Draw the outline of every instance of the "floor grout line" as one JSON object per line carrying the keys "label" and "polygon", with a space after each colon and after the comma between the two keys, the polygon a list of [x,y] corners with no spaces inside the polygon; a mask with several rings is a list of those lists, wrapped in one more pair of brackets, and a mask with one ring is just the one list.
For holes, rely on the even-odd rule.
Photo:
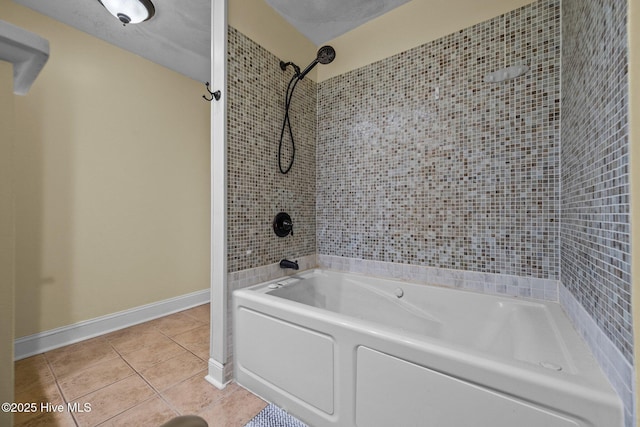
{"label": "floor grout line", "polygon": [[[186,334],[204,326],[210,327],[210,319],[205,322],[199,319],[205,315],[202,311],[198,312],[198,316],[188,312],[192,308],[178,313],[182,313],[182,315],[175,318],[178,319],[187,320],[186,324],[182,324],[178,321],[177,325],[171,321],[167,322],[169,326],[165,327],[165,331],[161,330],[156,324],[152,324],[148,330],[158,334],[155,342],[152,337],[147,341],[144,342],[148,344],[139,349],[133,346],[135,352],[152,346],[157,342],[159,346],[162,346],[165,338],[168,338],[167,347],[171,344],[171,348],[177,352],[179,347],[180,353],[161,361],[155,363],[149,367],[143,368],[146,370],[172,359],[182,356],[192,362],[199,361],[196,363],[190,363],[191,369],[203,363],[202,369],[196,373],[192,374],[165,388],[162,391],[158,389],[142,374],[142,369],[138,370],[133,364],[128,361],[124,353],[118,349],[115,343],[116,338],[109,339],[108,336],[115,332],[124,332],[123,338],[122,342],[129,346],[135,342],[135,335],[132,335],[132,341],[126,344],[129,338],[126,338],[126,330],[144,324],[145,322],[115,331],[96,337],[87,340],[72,344],[70,346],[78,344],[73,350],[66,352],[63,350],[55,353],[58,349],[32,356],[33,357],[41,357],[44,363],[42,366],[43,371],[43,375],[50,376],[45,385],[41,379],[40,375],[36,375],[32,385],[26,388],[34,387],[39,383],[39,391],[45,386],[49,387],[53,383],[66,408],[69,403],[80,400],[91,394],[105,389],[119,382],[136,377],[140,379],[149,388],[152,393],[149,397],[141,402],[131,405],[132,400],[122,405],[127,407],[122,410],[117,410],[117,413],[104,420],[100,421],[98,425],[104,425],[112,421],[126,412],[145,404],[151,404],[154,399],[159,398],[159,402],[162,402],[162,410],[158,414],[162,413],[162,418],[170,415],[187,415],[165,395],[168,391],[189,381],[193,381],[197,384],[195,377],[201,377],[202,381],[205,381],[204,376],[207,370],[207,360],[198,355],[195,351],[204,354],[204,338],[201,344],[197,334],[182,340],[184,342],[177,341],[181,335]],[[66,378],[73,378],[71,381],[75,380],[77,373],[87,371],[107,362],[111,362],[118,364],[122,361],[132,372],[124,372],[125,376],[114,381],[108,376],[106,381],[110,383],[98,386],[100,387],[87,392],[82,390],[83,395],[70,400],[63,390],[62,381]],[[226,411],[227,401],[233,406],[238,404],[232,402],[236,399],[248,399],[242,394],[237,393],[244,388],[240,388],[229,392],[223,392],[218,395],[212,393],[206,400],[212,399],[206,405],[200,408],[194,405],[194,412],[205,415],[213,410],[216,411]],[[89,347],[85,344],[91,341],[90,345],[95,345],[96,352],[91,348],[90,354],[97,353],[98,355],[92,359],[81,359],[77,356],[72,355]],[[67,420],[69,426],[80,427],[82,421],[75,413],[70,412]],[[71,369],[77,361],[82,368],[78,371]],[[172,333],[172,328],[178,330],[183,327],[187,327],[187,329],[178,333]],[[152,320],[151,322],[161,319],[169,318],[177,313],[172,314]],[[70,360],[68,364],[63,362],[64,357]],[[54,367],[54,362],[60,371],[58,373]],[[103,343],[106,352],[108,348],[108,353],[103,353]],[[94,383],[95,384],[102,384],[102,380]],[[69,387],[72,382],[68,381],[67,386]],[[132,416],[139,416],[139,412]],[[209,338],[207,334],[206,341],[208,342]],[[119,362],[112,362],[117,359],[119,359]],[[73,387],[68,389],[73,392]],[[101,357],[107,357],[103,361]],[[109,414],[109,410],[103,414]],[[171,332],[171,337],[167,331]],[[172,346],[177,344],[177,348]],[[144,358],[145,354],[140,354]],[[204,400],[199,402],[204,404]],[[89,419],[84,419],[85,423]],[[144,366],[143,362],[140,366]],[[47,369],[49,373],[45,373]],[[149,416],[153,416],[152,412]],[[124,421],[127,422],[125,417]]]}

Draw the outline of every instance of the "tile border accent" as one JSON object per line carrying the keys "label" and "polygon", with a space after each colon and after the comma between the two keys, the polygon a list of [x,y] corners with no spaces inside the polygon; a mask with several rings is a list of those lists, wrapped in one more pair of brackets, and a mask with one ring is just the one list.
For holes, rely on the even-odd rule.
{"label": "tile border accent", "polygon": [[210,289],[207,289],[144,305],[54,329],[19,338],[14,341],[14,360],[18,360],[101,335],[161,317],[210,302]]}
{"label": "tile border accent", "polygon": [[298,257],[292,260],[299,262],[300,270],[283,269],[279,267],[279,262],[257,267],[228,273],[228,278],[229,298],[234,290],[240,289],[267,281],[277,279],[281,277],[297,274],[302,271],[318,267],[317,257],[315,253],[311,255]]}
{"label": "tile border accent", "polygon": [[556,302],[558,301],[558,280],[544,279],[492,273],[487,273],[398,263],[368,260],[328,255],[318,254],[318,267],[332,270],[365,274],[381,277],[405,280],[411,282],[427,284],[436,284],[442,286],[473,291],[487,294],[528,298]]}
{"label": "tile border accent", "polygon": [[594,357],[622,401],[624,408],[625,427],[634,427],[636,422],[634,367],[630,364],[615,345],[598,326],[593,318],[588,314],[586,310],[566,287],[560,282],[559,289],[559,300],[563,309],[573,324],[575,328],[585,341],[591,350]]}

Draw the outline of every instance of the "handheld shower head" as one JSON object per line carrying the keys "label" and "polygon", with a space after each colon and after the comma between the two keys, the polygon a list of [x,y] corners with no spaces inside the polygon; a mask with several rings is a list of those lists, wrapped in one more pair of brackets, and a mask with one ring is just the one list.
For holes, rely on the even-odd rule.
{"label": "handheld shower head", "polygon": [[336,54],[334,48],[330,46],[327,45],[320,48],[317,53],[317,61],[322,64],[328,64],[332,62],[335,58]]}
{"label": "handheld shower head", "polygon": [[[289,110],[292,96],[298,82],[304,78],[318,63],[325,64],[331,63],[335,58],[336,54],[334,48],[330,46],[322,46],[318,51],[315,59],[301,72],[298,66],[291,62],[280,61],[280,67],[284,72],[290,64],[293,67],[295,72],[288,84],[285,99],[285,114],[282,126],[281,131],[278,149],[278,166],[281,173],[284,174],[288,173],[292,167],[295,155],[295,147],[289,114]],[[291,154],[289,163],[287,167],[283,169],[282,162],[282,150],[285,132],[288,129],[291,145]]]}
{"label": "handheld shower head", "polygon": [[315,67],[315,65],[319,63],[324,64],[328,64],[332,62],[335,58],[336,54],[334,48],[328,45],[320,48],[317,53],[317,57],[301,72],[298,78],[301,80]]}

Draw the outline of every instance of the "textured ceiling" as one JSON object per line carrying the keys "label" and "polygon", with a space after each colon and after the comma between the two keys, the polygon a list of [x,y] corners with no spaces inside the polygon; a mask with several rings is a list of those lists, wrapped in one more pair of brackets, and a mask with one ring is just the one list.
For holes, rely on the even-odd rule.
{"label": "textured ceiling", "polygon": [[156,10],[155,16],[148,21],[138,24],[124,26],[114,17],[96,0],[13,0],[17,3],[35,10],[56,20],[71,26],[196,80],[204,82],[210,79],[211,0],[152,0]]}
{"label": "textured ceiling", "polygon": [[[211,0],[152,0],[155,6],[156,13],[149,21],[124,26],[101,5],[98,0],[12,0],[18,3],[66,24],[198,81],[204,82],[210,79]],[[409,1],[402,0],[263,0],[317,46],[322,44],[369,21]],[[245,7],[250,7],[250,3],[246,3]],[[241,3],[246,0],[235,0]]]}
{"label": "textured ceiling", "polygon": [[361,25],[409,1],[410,0],[326,0],[322,1],[314,0],[265,0],[270,6],[280,14],[301,33],[316,45],[320,45]]}

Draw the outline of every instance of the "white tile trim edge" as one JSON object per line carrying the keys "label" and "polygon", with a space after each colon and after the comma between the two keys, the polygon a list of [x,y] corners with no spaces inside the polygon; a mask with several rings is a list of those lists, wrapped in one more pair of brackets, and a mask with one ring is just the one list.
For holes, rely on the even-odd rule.
{"label": "white tile trim edge", "polygon": [[122,311],[50,330],[19,338],[14,341],[15,348],[14,359],[18,360],[87,339],[167,315],[210,302],[210,289],[195,292]]}
{"label": "white tile trim edge", "polygon": [[560,298],[560,304],[578,332],[583,338],[591,350],[594,357],[614,389],[618,394],[623,404],[625,413],[625,427],[634,427],[636,422],[634,367],[629,363],[614,344],[597,325],[595,321],[580,303],[564,285],[560,284],[559,294]]}
{"label": "white tile trim edge", "polygon": [[320,268],[339,271],[364,274],[387,278],[403,280],[415,283],[430,284],[473,291],[488,294],[536,299],[557,302],[559,281],[550,279],[542,279],[530,277],[525,277],[496,273],[489,273],[450,269],[408,264],[368,260],[329,255],[317,254],[317,262]]}
{"label": "white tile trim edge", "polygon": [[228,281],[229,293],[229,299],[234,290],[240,289],[267,281],[281,278],[287,276],[294,275],[306,270],[315,268],[318,266],[316,253],[298,257],[289,258],[299,263],[299,270],[288,269],[284,269],[280,267],[278,262],[262,266],[233,272],[229,273]]}

